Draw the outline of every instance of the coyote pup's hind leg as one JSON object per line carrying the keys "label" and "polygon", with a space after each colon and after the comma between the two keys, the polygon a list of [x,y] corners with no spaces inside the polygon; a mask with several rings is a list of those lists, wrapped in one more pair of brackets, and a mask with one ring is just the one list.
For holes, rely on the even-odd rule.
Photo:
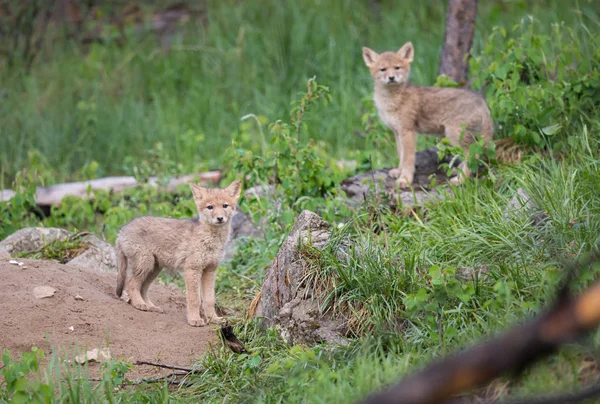
{"label": "coyote pup's hind leg", "polygon": [[147,304],[142,296],[142,287],[150,275],[151,277],[155,264],[154,255],[137,252],[136,254],[128,257],[128,264],[131,271],[131,275],[128,281],[127,291],[130,298],[130,304],[137,309],[144,311],[150,310],[150,306]]}
{"label": "coyote pup's hind leg", "polygon": [[161,271],[161,268],[155,260],[153,270],[148,274],[146,278],[142,284],[141,291],[141,296],[145,303],[149,311],[164,313],[164,310],[158,306],[157,306],[149,299],[148,295],[148,291],[150,284],[154,281]]}

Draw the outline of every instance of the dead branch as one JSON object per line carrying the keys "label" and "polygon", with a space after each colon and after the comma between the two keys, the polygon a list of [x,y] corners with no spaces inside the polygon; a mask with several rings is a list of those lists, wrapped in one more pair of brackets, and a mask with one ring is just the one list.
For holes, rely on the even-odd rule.
{"label": "dead branch", "polygon": [[[600,280],[578,296],[572,296],[568,291],[568,286],[575,275],[575,269],[567,272],[565,285],[559,292],[557,299],[553,306],[535,318],[501,336],[433,364],[398,383],[385,391],[370,396],[364,402],[370,404],[407,403],[417,404],[426,403],[439,403],[457,394],[465,392],[490,381],[505,373],[518,373],[538,360],[556,351],[559,346],[577,339],[600,325]],[[585,265],[597,262],[597,255]]]}
{"label": "dead branch", "polygon": [[167,375],[154,378],[142,378],[131,381],[126,382],[127,385],[134,385],[154,383],[165,382],[168,384],[172,384],[188,386],[192,384],[188,382],[182,382],[184,381],[177,378],[180,376],[186,377],[196,372],[190,372],[184,373],[178,372],[174,372]]}
{"label": "dead branch", "polygon": [[[47,206],[58,205],[65,196],[74,196],[82,198],[86,198],[89,194],[89,190],[99,190],[112,191],[117,193],[122,192],[127,189],[142,185],[133,176],[125,176],[121,177],[109,177],[80,182],[76,182],[53,185],[48,187],[40,187],[36,189],[35,199],[37,206]],[[172,192],[178,186],[197,179],[204,183],[218,184],[221,178],[221,171],[211,171],[203,173],[186,175],[171,179],[165,187],[167,191]],[[9,201],[16,193],[10,189],[0,190],[0,201]],[[148,181],[149,186],[160,187],[158,177],[150,177]]]}

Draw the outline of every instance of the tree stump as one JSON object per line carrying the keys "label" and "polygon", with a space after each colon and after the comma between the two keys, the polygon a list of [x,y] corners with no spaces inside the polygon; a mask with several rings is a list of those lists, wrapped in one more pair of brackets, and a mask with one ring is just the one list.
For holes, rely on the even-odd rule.
{"label": "tree stump", "polygon": [[468,63],[467,56],[469,53],[472,45],[474,34],[478,0],[449,0],[448,11],[447,9],[444,43],[441,56],[439,74],[447,76],[462,85],[466,83],[468,79]]}

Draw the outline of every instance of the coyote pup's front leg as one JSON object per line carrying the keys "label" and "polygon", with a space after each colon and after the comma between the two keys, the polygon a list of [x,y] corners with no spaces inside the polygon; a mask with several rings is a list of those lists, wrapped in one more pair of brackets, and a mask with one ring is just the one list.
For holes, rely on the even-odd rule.
{"label": "coyote pup's front leg", "polygon": [[400,188],[404,189],[409,188],[413,181],[415,168],[414,161],[415,163],[415,151],[416,135],[415,131],[407,130],[403,132],[394,130],[399,161],[399,167],[391,170],[388,174],[394,178],[397,178],[396,183]]}
{"label": "coyote pup's front leg", "polygon": [[219,323],[222,319],[222,317],[217,316],[215,308],[215,295],[216,273],[216,267],[208,267],[203,271],[202,276],[202,302],[207,322]]}
{"label": "coyote pup's front leg", "polygon": [[200,317],[200,308],[201,300],[199,282],[201,274],[199,270],[195,268],[185,268],[184,273],[186,288],[187,312],[187,320],[189,325],[194,326],[206,326],[206,321]]}

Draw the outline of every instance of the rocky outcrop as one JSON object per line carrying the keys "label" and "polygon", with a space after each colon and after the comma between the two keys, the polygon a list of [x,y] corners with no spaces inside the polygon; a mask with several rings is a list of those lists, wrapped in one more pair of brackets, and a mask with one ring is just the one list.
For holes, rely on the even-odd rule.
{"label": "rocky outcrop", "polygon": [[262,317],[264,326],[279,328],[281,337],[290,344],[301,342],[309,344],[324,342],[343,343],[345,323],[342,319],[334,319],[321,313],[317,302],[314,298],[312,291],[307,289],[303,282],[308,266],[299,249],[301,245],[309,244],[318,249],[323,249],[330,239],[329,225],[316,214],[309,211],[303,211],[297,218],[295,223],[267,272],[260,294],[254,302],[255,309],[251,311],[251,315]]}
{"label": "rocky outcrop", "polygon": [[0,242],[0,255],[12,256],[25,251],[32,251],[37,250],[50,243],[57,241],[66,241],[72,234],[65,229],[55,228],[32,227],[30,228],[24,228],[17,231]]}
{"label": "rocky outcrop", "polygon": [[391,205],[396,206],[401,204],[410,206],[421,203],[435,197],[436,193],[430,186],[434,177],[437,184],[445,183],[449,179],[445,172],[437,167],[442,163],[451,163],[451,157],[449,156],[440,161],[437,154],[437,149],[433,148],[415,153],[415,175],[413,183],[413,189],[403,190],[398,189],[395,182],[397,180],[389,175],[390,168],[376,170],[351,177],[342,181],[341,186],[350,200],[356,203],[363,203],[365,199],[371,199],[376,196],[388,200]]}
{"label": "rocky outcrop", "polygon": [[66,265],[77,266],[94,270],[99,270],[105,272],[117,272],[117,261],[116,252],[113,246],[93,235],[88,235],[82,238],[82,239],[89,247],[81,254],[77,256],[67,263]]}
{"label": "rocky outcrop", "polygon": [[[52,228],[32,227],[19,230],[0,242],[0,255],[13,256],[22,252],[41,250],[45,246],[57,241],[65,241],[74,236],[73,234],[64,229]],[[88,247],[85,251],[68,262],[67,265],[74,265],[85,268],[107,272],[116,272],[117,265],[114,247],[108,243],[91,234],[82,237],[83,245]]]}
{"label": "rocky outcrop", "polygon": [[249,215],[241,211],[238,206],[238,209],[232,218],[231,225],[231,232],[230,239],[225,248],[225,259],[231,259],[234,255],[237,249],[240,240],[244,238],[256,237],[260,237],[264,236],[264,231],[259,227],[254,224]]}

